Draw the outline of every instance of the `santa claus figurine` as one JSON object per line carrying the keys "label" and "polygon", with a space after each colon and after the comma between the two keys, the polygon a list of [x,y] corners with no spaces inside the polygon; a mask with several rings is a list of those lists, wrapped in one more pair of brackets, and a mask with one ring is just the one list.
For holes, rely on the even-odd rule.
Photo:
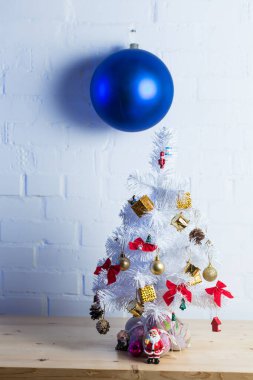
{"label": "santa claus figurine", "polygon": [[159,364],[160,360],[160,355],[163,353],[164,349],[164,345],[161,338],[159,331],[159,329],[155,327],[153,327],[153,328],[149,330],[147,335],[144,341],[144,351],[148,356],[147,363],[149,364],[153,363],[155,364]]}

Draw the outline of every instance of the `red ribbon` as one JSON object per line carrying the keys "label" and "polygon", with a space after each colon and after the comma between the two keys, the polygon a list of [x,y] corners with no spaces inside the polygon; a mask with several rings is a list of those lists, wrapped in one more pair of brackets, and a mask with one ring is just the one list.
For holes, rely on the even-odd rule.
{"label": "red ribbon", "polygon": [[167,279],[166,285],[169,290],[163,296],[163,298],[165,302],[168,306],[172,303],[177,292],[181,293],[190,303],[192,299],[192,293],[187,289],[185,284],[181,284],[177,285],[168,280]]}
{"label": "red ribbon", "polygon": [[116,282],[116,276],[119,274],[120,270],[120,265],[111,265],[111,261],[109,257],[102,266],[97,266],[97,267],[94,273],[95,275],[99,275],[102,270],[106,270],[107,272],[108,285],[112,284],[112,283]]}
{"label": "red ribbon", "polygon": [[137,250],[139,249],[146,252],[152,252],[157,249],[157,246],[153,244],[144,242],[142,238],[138,237],[140,238],[135,239],[133,242],[129,242],[129,249],[132,250]]}
{"label": "red ribbon", "polygon": [[214,301],[220,308],[221,306],[221,296],[222,294],[227,297],[231,299],[231,298],[235,298],[233,296],[229,291],[223,289],[227,286],[225,284],[218,280],[215,287],[207,288],[205,290],[209,295],[213,295],[214,297]]}

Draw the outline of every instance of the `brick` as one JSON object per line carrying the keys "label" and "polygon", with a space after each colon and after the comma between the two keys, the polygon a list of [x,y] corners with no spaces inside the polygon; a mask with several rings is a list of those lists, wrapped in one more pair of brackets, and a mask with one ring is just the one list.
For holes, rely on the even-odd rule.
{"label": "brick", "polygon": [[0,296],[3,295],[3,273],[4,272],[0,271]]}
{"label": "brick", "polygon": [[247,12],[247,8],[242,6],[242,1],[232,0],[224,0],[221,2],[218,0],[209,1],[195,0],[188,2],[184,0],[180,0],[176,2],[173,0],[166,1],[158,1],[158,23],[172,23],[176,21],[179,24],[191,23],[210,24],[220,24],[224,27],[224,15],[226,15],[225,21],[228,26],[246,19]]}
{"label": "brick", "polygon": [[[49,296],[49,316],[80,316],[80,317],[89,315],[89,311],[92,301],[92,297],[78,297],[70,296],[60,297]],[[113,312],[107,312],[106,315],[108,317],[128,317],[127,312],[121,312],[115,311]]]}
{"label": "brick", "polygon": [[[215,176],[213,177],[208,175],[202,175],[197,179],[195,176],[192,180],[192,193],[195,199],[199,201],[201,199],[202,203],[221,201],[223,200],[230,201],[234,201],[235,187],[235,182],[232,178],[223,176]],[[210,192],[210,184],[215,182],[215,186],[212,186]]]}
{"label": "brick", "polygon": [[210,206],[210,213],[209,217],[211,221],[217,220],[220,212],[222,216],[223,223],[231,224],[235,224],[239,220],[242,225],[245,224],[250,223],[251,217],[250,213],[245,212],[245,209],[247,209],[248,199],[239,199],[232,201],[226,200],[226,196],[224,192],[224,199],[219,201],[213,202]]}
{"label": "brick", "polygon": [[77,236],[76,227],[74,224],[65,222],[64,223],[58,222],[44,221],[40,222],[22,221],[3,221],[1,231],[1,238],[3,242],[24,243],[37,243],[42,241],[46,242],[50,244],[75,244],[77,241]]}
{"label": "brick", "polygon": [[41,146],[45,147],[51,146],[52,148],[56,146],[61,146],[65,144],[67,140],[66,126],[58,123],[42,123],[38,122],[34,124],[16,123],[13,128],[12,135],[13,142],[17,144],[25,145],[30,144],[34,146]]}
{"label": "brick", "polygon": [[242,99],[241,95],[243,92],[246,98],[247,99],[251,98],[253,94],[253,82],[248,79],[243,80],[235,77],[232,81],[231,78],[213,78],[203,79],[203,78],[199,80],[198,89],[198,95],[200,100],[213,100],[217,101],[218,100],[235,101],[240,102]]}
{"label": "brick", "polygon": [[69,175],[71,176],[67,176],[67,196],[73,197],[85,197],[85,196],[87,193],[87,186],[89,183],[85,177],[86,176]]}
{"label": "brick", "polygon": [[[169,68],[172,74],[174,81],[178,78],[209,78],[216,77],[214,79],[227,77],[228,78],[245,78],[248,74],[248,58],[247,54],[244,50],[239,48],[236,55],[234,51],[226,50],[222,53],[213,51],[206,51],[200,50],[195,52],[182,50],[180,51],[164,51],[161,58]],[[177,87],[175,85],[175,91],[177,91]],[[185,63],[187,60],[187,66]]]}
{"label": "brick", "polygon": [[35,168],[36,172],[44,174],[59,174],[59,161],[60,153],[56,150],[51,147],[51,148],[40,147],[36,146],[36,148],[33,144],[33,152],[35,160]]}
{"label": "brick", "polygon": [[111,227],[107,224],[109,223],[98,222],[88,221],[90,222],[84,224],[83,226],[82,235],[82,245],[86,246],[87,247],[101,247],[104,251],[104,248],[106,241],[108,237],[111,232]]}
{"label": "brick", "polygon": [[32,269],[34,262],[34,255],[33,248],[29,247],[22,247],[18,246],[0,246],[0,264],[1,268],[28,268]]}
{"label": "brick", "polygon": [[0,72],[0,95],[3,95],[5,91],[5,76],[4,74]]}
{"label": "brick", "polygon": [[102,183],[102,191],[105,196],[103,200],[104,200],[105,203],[107,200],[113,200],[122,204],[128,199],[129,199],[129,191],[127,188],[127,178],[122,176],[116,175],[108,177],[104,177]]}
{"label": "brick", "polygon": [[[51,19],[64,19],[65,15],[65,10],[66,2],[61,0],[54,0],[53,7],[50,0],[37,1],[29,0],[25,0],[25,3],[22,4],[19,0],[9,0],[4,9],[1,13],[0,18],[1,22],[7,19],[11,20],[22,19],[36,19],[48,21],[46,20]],[[47,10],[50,9],[50,12]]]}
{"label": "brick", "polygon": [[4,145],[0,145],[0,173],[10,173],[10,172],[12,169],[17,167],[18,163],[18,150],[17,148]]}
{"label": "brick", "polygon": [[42,86],[45,79],[37,73],[29,72],[20,72],[20,70],[8,70],[6,76],[6,81],[5,90],[6,94],[15,95],[39,95],[41,92]]}
{"label": "brick", "polygon": [[[17,70],[28,72],[26,71],[31,71],[31,49],[28,47],[24,47],[20,46],[13,49],[12,46],[7,46],[1,51],[0,52],[0,66],[1,68],[1,65],[4,70],[11,69],[19,69]],[[22,73],[19,74],[22,75]]]}
{"label": "brick", "polygon": [[[252,272],[250,272],[245,275],[242,276],[241,280],[243,280],[244,284],[245,292],[245,296],[250,299],[252,300],[253,287],[252,282]],[[238,294],[238,297],[240,297],[240,294]]]}
{"label": "brick", "polygon": [[99,218],[103,223],[107,223],[111,225],[116,225],[120,224],[120,221],[119,214],[123,204],[121,201],[110,200],[101,202],[101,204],[99,208]]}
{"label": "brick", "polygon": [[84,218],[85,214],[86,207],[88,207],[88,202],[86,201],[71,199],[58,199],[52,198],[54,199],[48,199],[47,202],[46,209],[46,213],[47,217],[51,219],[54,218],[64,220],[79,220]]}
{"label": "brick", "polygon": [[27,149],[23,147],[19,147],[11,145],[3,144],[0,147],[0,173],[4,174],[13,172],[18,173],[26,171],[28,172],[33,170],[35,166],[35,161],[33,151],[31,148]]}
{"label": "brick", "polygon": [[76,269],[79,267],[78,262],[78,251],[72,248],[72,249],[63,248],[47,246],[37,247],[36,254],[36,265],[39,269],[48,270],[59,270],[63,271]]}
{"label": "brick", "polygon": [[[127,176],[134,170],[138,168],[138,170],[146,170],[150,152],[152,148],[152,140],[150,131],[147,131],[141,134],[136,137],[133,133],[127,139],[125,134],[121,135],[116,133],[115,140],[115,146],[109,147],[101,153],[99,153],[98,159],[100,159],[102,164],[104,164],[103,170],[106,171],[108,164],[110,172],[106,174],[118,175],[113,182],[115,183],[118,179],[118,185],[120,181],[125,187],[126,185]],[[138,154],[138,150],[136,150],[136,145],[141,147],[144,143],[145,140],[145,147],[142,151],[141,158]],[[108,162],[107,166],[105,160],[109,161]],[[106,176],[102,177],[105,178]]]}
{"label": "brick", "polygon": [[63,297],[56,297],[50,296],[49,299],[49,316],[85,316],[89,315],[89,309],[92,302],[92,299],[87,299],[87,297],[71,297],[67,296]]}
{"label": "brick", "polygon": [[0,299],[0,314],[5,315],[3,314],[12,315],[19,315],[40,316],[47,316],[47,301],[45,297],[23,296],[8,296]]}
{"label": "brick", "polygon": [[89,166],[88,173],[92,173],[94,175],[95,168],[94,159],[94,150],[89,148],[88,146],[86,150],[81,150],[70,149],[62,150],[60,153],[60,169],[63,173],[70,174],[78,174],[80,177],[80,165],[85,162],[85,165]]}
{"label": "brick", "polygon": [[84,276],[83,277],[83,291],[84,295],[88,296],[92,296],[94,295],[93,288],[93,283],[94,277],[93,272],[85,272]]}
{"label": "brick", "polygon": [[94,271],[97,265],[98,260],[101,258],[101,248],[92,246],[87,248],[82,247],[82,248],[79,247],[77,251],[77,261],[78,269],[84,274],[93,274]]}
{"label": "brick", "polygon": [[[221,260],[223,260],[223,266],[230,266],[230,260],[231,256],[241,257],[237,252],[244,252],[248,251],[248,247],[252,236],[252,232],[249,226],[245,223],[241,224],[239,220],[232,220],[229,224],[228,218],[224,219],[219,219],[217,216],[216,221],[209,219],[208,227],[209,235],[214,242],[216,246],[222,254]],[[235,230],[238,236],[244,235],[244,239],[239,240],[231,238],[235,235]],[[222,217],[224,215],[222,209]],[[240,266],[243,264],[241,262]]]}
{"label": "brick", "polygon": [[40,111],[41,105],[41,101],[35,98],[17,97],[10,96],[6,96],[0,97],[0,112],[2,120],[9,122],[32,123],[37,119]]}
{"label": "brick", "polygon": [[80,176],[82,175],[68,175],[67,178],[67,184],[66,191],[67,197],[76,197],[89,199],[90,198],[96,199],[99,197],[101,184],[100,178],[97,177],[93,171],[88,169],[85,174],[86,175]]}
{"label": "brick", "polygon": [[[19,18],[15,20],[8,20],[0,23],[0,35],[4,36],[8,35],[10,37],[8,39],[4,38],[2,40],[2,47],[5,48],[9,46],[20,47],[20,45],[27,46],[39,45],[43,46],[48,43],[48,46],[52,46],[56,42],[62,43],[61,37],[61,30],[62,25],[60,20],[48,20],[45,27],[45,20],[37,20],[21,19]],[[7,33],[10,29],[14,31],[15,29],[15,33]]]}
{"label": "brick", "polygon": [[63,185],[61,179],[59,175],[39,174],[32,174],[27,177],[27,194],[31,196],[54,196],[61,195],[63,191],[62,192]]}
{"label": "brick", "polygon": [[43,214],[42,211],[42,204],[40,199],[28,199],[16,198],[0,197],[0,202],[1,218],[4,219],[25,219],[23,218],[37,219],[41,218]]}
{"label": "brick", "polygon": [[[118,24],[123,23],[129,23],[140,22],[140,20],[144,23],[152,20],[152,10],[151,3],[144,0],[140,0],[137,2],[133,0],[124,0],[119,2],[112,0],[108,0],[106,5],[103,0],[97,0],[95,9],[92,0],[87,0],[84,2],[81,0],[76,0],[74,4],[74,8],[75,16],[79,22],[90,22],[91,18],[93,23],[98,24],[102,23],[105,24],[113,24],[116,20]],[[105,19],[105,11],[107,16]],[[111,11],[107,12],[108,8]]]}
{"label": "brick", "polygon": [[42,293],[46,292],[50,294],[64,293],[71,294],[78,294],[80,289],[79,282],[78,273],[74,272],[65,272],[61,273],[53,272],[32,272],[10,271],[4,270],[4,289],[5,293]]}
{"label": "brick", "polygon": [[14,166],[14,170],[20,171],[28,173],[32,172],[35,168],[36,165],[35,158],[33,151],[33,148],[28,148],[20,147],[17,156],[17,162],[15,168]]}
{"label": "brick", "polygon": [[4,175],[0,175],[0,195],[6,195],[10,196],[19,195],[21,194],[21,176],[18,174],[6,174]]}

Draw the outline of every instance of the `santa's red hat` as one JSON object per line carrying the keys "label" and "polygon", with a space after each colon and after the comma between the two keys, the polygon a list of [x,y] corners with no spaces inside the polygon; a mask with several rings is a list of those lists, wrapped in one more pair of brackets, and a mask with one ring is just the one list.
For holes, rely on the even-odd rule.
{"label": "santa's red hat", "polygon": [[153,327],[148,331],[157,331],[155,332],[159,333],[159,329],[158,328],[154,326],[155,327]]}

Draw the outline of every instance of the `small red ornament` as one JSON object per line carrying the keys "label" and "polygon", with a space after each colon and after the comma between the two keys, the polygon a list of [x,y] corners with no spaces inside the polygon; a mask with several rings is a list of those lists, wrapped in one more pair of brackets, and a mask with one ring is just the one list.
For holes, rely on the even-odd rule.
{"label": "small red ornament", "polygon": [[181,293],[190,303],[192,299],[192,294],[187,288],[185,284],[181,284],[177,285],[168,280],[167,279],[166,285],[169,290],[163,295],[163,298],[165,302],[168,306],[172,303],[177,292]]}
{"label": "small red ornament", "polygon": [[205,290],[209,295],[213,295],[214,297],[214,301],[220,308],[221,306],[221,295],[223,295],[231,299],[234,298],[232,294],[228,291],[224,289],[226,286],[225,284],[218,280],[215,287],[207,288]]}
{"label": "small red ornament", "polygon": [[221,330],[219,329],[219,325],[221,325],[221,322],[218,317],[214,317],[211,323],[212,327],[212,331],[215,332],[220,332]]}
{"label": "small red ornament", "polygon": [[164,151],[161,151],[160,154],[160,159],[158,161],[159,164],[161,169],[163,169],[165,165],[165,161],[166,162],[164,157],[165,155]]}
{"label": "small red ornament", "polygon": [[106,270],[107,272],[108,285],[112,284],[112,283],[116,282],[116,276],[119,274],[120,270],[120,265],[111,265],[111,260],[108,258],[102,266],[97,266],[97,267],[94,273],[95,275],[99,275],[102,270]]}
{"label": "small red ornament", "polygon": [[129,242],[129,244],[128,245],[130,250],[140,250],[146,252],[152,252],[156,250],[157,248],[157,246],[153,244],[144,242],[142,238],[138,237],[140,238],[135,239],[133,242]]}

